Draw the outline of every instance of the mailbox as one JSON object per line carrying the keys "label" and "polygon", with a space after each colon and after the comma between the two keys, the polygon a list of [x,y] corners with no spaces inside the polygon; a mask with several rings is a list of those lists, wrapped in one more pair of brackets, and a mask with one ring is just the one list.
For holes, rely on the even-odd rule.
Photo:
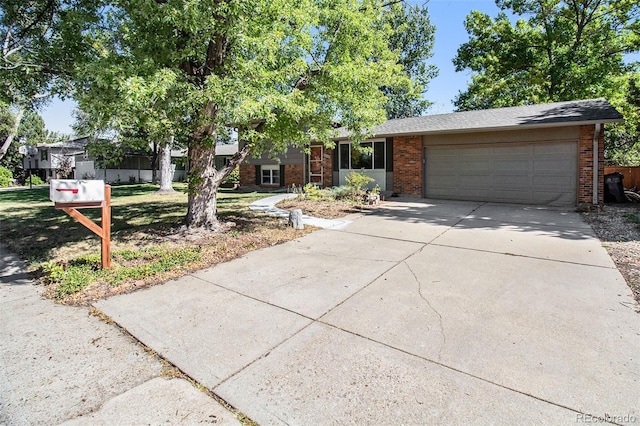
{"label": "mailbox", "polygon": [[72,203],[95,202],[101,202],[105,200],[105,183],[101,180],[50,180],[50,200],[56,203]]}

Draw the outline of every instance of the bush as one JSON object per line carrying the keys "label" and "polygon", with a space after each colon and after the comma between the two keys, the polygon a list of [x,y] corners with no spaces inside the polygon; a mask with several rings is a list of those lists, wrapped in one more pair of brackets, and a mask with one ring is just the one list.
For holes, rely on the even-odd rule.
{"label": "bush", "polygon": [[13,181],[13,176],[12,172],[8,169],[4,167],[0,166],[0,187],[6,187],[10,186],[12,179]]}
{"label": "bush", "polygon": [[338,186],[340,187],[335,187],[330,189],[330,194],[333,199],[340,200],[345,200],[352,199],[353,197],[353,192],[351,188],[347,186]]}
{"label": "bush", "polygon": [[356,197],[364,194],[366,190],[367,185],[375,181],[373,178],[364,174],[364,171],[358,172],[353,171],[348,173],[345,178],[347,187],[351,189],[353,197]]}
{"label": "bush", "polygon": [[[27,184],[31,181],[31,185],[42,185],[46,183],[37,175],[31,175],[31,178],[27,177],[27,179],[25,183]],[[28,180],[31,179],[30,181]]]}
{"label": "bush", "polygon": [[240,174],[239,169],[237,166],[226,178],[224,183],[238,185],[240,182]]}
{"label": "bush", "polygon": [[304,186],[304,190],[305,198],[307,199],[316,201],[321,200],[326,198],[323,193],[323,189],[322,191],[316,184],[312,183],[308,183]]}

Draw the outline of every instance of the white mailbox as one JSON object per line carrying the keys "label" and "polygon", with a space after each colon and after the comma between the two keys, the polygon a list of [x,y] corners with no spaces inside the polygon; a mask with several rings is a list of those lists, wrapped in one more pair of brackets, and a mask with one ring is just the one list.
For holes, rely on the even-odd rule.
{"label": "white mailbox", "polygon": [[103,180],[50,180],[50,200],[56,203],[71,203],[94,202],[100,202],[105,200],[105,184]]}

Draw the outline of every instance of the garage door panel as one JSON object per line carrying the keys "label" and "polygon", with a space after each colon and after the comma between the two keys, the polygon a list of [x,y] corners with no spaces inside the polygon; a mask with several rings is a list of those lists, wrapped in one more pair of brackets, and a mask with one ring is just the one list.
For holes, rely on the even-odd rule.
{"label": "garage door panel", "polygon": [[458,184],[464,187],[475,188],[485,188],[492,184],[493,180],[491,176],[461,176],[457,183]]}
{"label": "garage door panel", "polygon": [[427,196],[434,198],[471,200],[535,204],[547,204],[567,206],[575,205],[577,190],[577,147],[575,141],[574,142],[552,143],[484,146],[480,147],[461,146],[451,147],[429,147],[426,151],[426,162],[425,187]]}
{"label": "garage door panel", "polygon": [[554,188],[559,187],[565,191],[565,192],[574,188],[574,183],[572,178],[564,176],[534,176],[533,183],[536,188],[541,188],[546,187],[551,190]]}
{"label": "garage door panel", "polygon": [[561,171],[568,167],[574,167],[576,161],[573,161],[569,158],[541,158],[543,159],[533,160],[533,166],[534,170],[549,171]]}
{"label": "garage door panel", "polygon": [[575,143],[571,142],[566,143],[542,144],[533,146],[533,151],[534,155],[553,155],[562,154],[575,155],[576,151],[576,147]]}
{"label": "garage door panel", "polygon": [[505,171],[518,172],[519,174],[523,174],[528,173],[532,166],[531,161],[527,160],[517,160],[501,159],[497,158],[499,159],[494,160],[494,165],[493,170],[498,171]]}

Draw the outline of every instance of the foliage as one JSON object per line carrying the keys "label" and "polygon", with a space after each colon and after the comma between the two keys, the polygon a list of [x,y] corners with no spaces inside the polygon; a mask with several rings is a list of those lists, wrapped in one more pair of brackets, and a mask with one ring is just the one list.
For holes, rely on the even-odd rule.
{"label": "foliage", "polygon": [[375,181],[372,177],[368,176],[362,171],[358,172],[354,171],[350,171],[345,177],[347,187],[351,189],[353,196],[359,196],[363,194],[369,184]]}
{"label": "foliage", "polygon": [[620,90],[610,101],[624,116],[624,122],[620,123],[610,124],[605,127],[605,157],[610,164],[625,166],[636,166],[640,165],[640,73],[636,73],[618,79]]}
{"label": "foliage", "polygon": [[19,0],[0,0],[0,72],[0,102],[10,105],[16,110],[15,125],[0,143],[0,159],[2,159],[17,137],[18,127],[25,112],[35,111],[54,95],[64,97],[69,94],[69,82],[74,73],[82,71],[82,57],[90,51],[89,47],[91,42],[87,35],[87,23],[95,21],[102,3],[100,0],[57,1]]}
{"label": "foliage", "polygon": [[[44,122],[38,114],[32,111],[25,111],[24,115],[19,124],[15,138],[19,141],[31,145],[48,142],[44,127]],[[0,160],[0,165],[5,167],[11,170],[16,178],[20,179],[24,178],[23,161],[23,155],[18,152],[18,143],[13,143],[9,145],[6,153]],[[4,141],[12,130],[15,121],[15,117],[12,111],[7,106],[0,103],[0,141]]]}
{"label": "foliage", "polygon": [[352,199],[353,193],[352,189],[349,187],[345,185],[346,186],[342,186],[334,187],[329,189],[331,198],[338,200],[343,200]]}
{"label": "foliage", "polygon": [[32,174],[32,175],[28,177],[26,183],[30,183],[32,185],[44,185],[45,183],[38,175],[34,174]]}
{"label": "foliage", "polygon": [[[389,49],[388,38],[393,31],[385,20],[385,4],[380,0],[302,0],[241,0],[232,2],[208,0],[188,3],[134,0],[127,2],[108,2],[109,13],[98,14],[104,20],[91,32],[93,61],[79,77],[77,94],[81,107],[99,122],[118,129],[145,128],[153,140],[170,135],[188,143],[190,152],[189,207],[187,219],[190,226],[215,226],[215,189],[251,151],[258,155],[265,151],[282,154],[289,145],[304,147],[311,139],[333,145],[334,124],[338,119],[352,134],[352,139],[358,141],[369,136],[370,129],[384,120],[386,99],[379,87],[401,88],[410,94],[417,90],[398,63],[398,53]],[[221,171],[212,168],[218,130],[230,126],[238,128],[246,145]]]}
{"label": "foliage", "polygon": [[496,4],[504,11],[508,10],[520,18],[513,25],[506,13],[500,13],[495,19],[474,10],[467,17],[464,24],[471,38],[458,49],[454,62],[457,71],[468,69],[473,72],[468,89],[457,96],[455,104],[459,110],[466,110],[611,96],[616,90],[616,78],[629,71],[623,60],[623,54],[637,51],[640,47],[640,34],[637,27],[640,4],[631,0],[572,1],[546,0],[542,1],[524,0],[496,0]]}
{"label": "foliage", "polygon": [[438,71],[434,65],[430,65],[426,62],[432,55],[434,40],[435,28],[431,23],[426,5],[410,5],[403,2],[399,2],[389,6],[388,10],[385,16],[387,22],[394,31],[389,37],[389,45],[391,49],[399,54],[399,63],[403,66],[406,73],[416,84],[413,91],[403,88],[382,87],[382,90],[387,97],[386,110],[387,119],[411,117],[422,115],[432,103],[422,97],[418,90],[425,91],[431,79],[437,76]]}
{"label": "foliage", "polygon": [[12,172],[8,169],[4,167],[0,166],[0,187],[6,187],[10,186],[13,176]]}
{"label": "foliage", "polygon": [[103,169],[116,166],[121,163],[125,155],[125,147],[117,141],[112,141],[104,139],[91,139],[85,148],[88,155],[94,158],[97,169]]}
{"label": "foliage", "polygon": [[322,190],[318,185],[310,182],[305,185],[303,189],[305,198],[311,200],[321,200],[327,198],[326,191]]}
{"label": "foliage", "polygon": [[81,69],[81,56],[90,51],[90,39],[84,37],[87,24],[96,20],[101,2],[92,0],[76,1],[0,0],[0,36],[3,47],[0,56],[0,84],[3,88],[0,92],[5,102],[27,109],[31,109],[41,104],[45,99],[54,94],[67,95],[69,79],[75,71]]}
{"label": "foliage", "polygon": [[237,185],[240,183],[240,176],[239,167],[236,167],[227,177],[225,181],[225,183],[227,183]]}

